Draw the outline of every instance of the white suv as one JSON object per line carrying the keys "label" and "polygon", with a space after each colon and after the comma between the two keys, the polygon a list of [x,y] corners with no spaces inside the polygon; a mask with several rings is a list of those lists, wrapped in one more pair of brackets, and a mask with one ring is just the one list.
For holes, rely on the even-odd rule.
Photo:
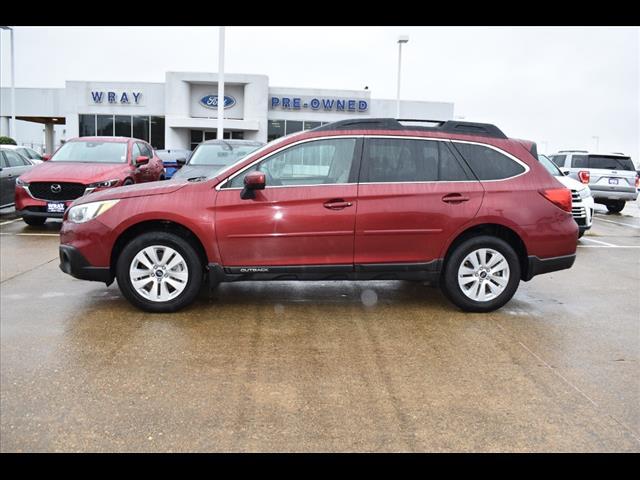
{"label": "white suv", "polygon": [[558,180],[566,187],[570,189],[572,194],[572,214],[579,228],[579,239],[583,236],[585,232],[591,228],[593,220],[594,202],[590,188],[584,184],[567,176],[545,155],[539,154],[538,158],[542,165]]}
{"label": "white suv", "polygon": [[549,156],[562,172],[575,179],[589,186],[596,203],[604,204],[610,212],[615,213],[622,211],[627,201],[635,201],[638,195],[637,189],[639,184],[639,178],[634,165],[630,157],[620,153],[599,154],[580,150],[564,150]]}

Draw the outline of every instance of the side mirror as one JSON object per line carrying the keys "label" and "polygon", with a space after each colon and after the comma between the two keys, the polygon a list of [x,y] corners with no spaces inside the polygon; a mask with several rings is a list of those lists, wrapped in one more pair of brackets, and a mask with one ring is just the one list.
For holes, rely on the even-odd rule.
{"label": "side mirror", "polygon": [[251,199],[255,198],[255,190],[261,190],[265,188],[266,182],[266,175],[262,172],[258,171],[254,171],[245,175],[244,180],[244,188],[241,193],[241,199]]}
{"label": "side mirror", "polygon": [[178,158],[177,160],[176,158],[177,168],[180,168],[186,164],[186,159],[184,158]]}
{"label": "side mirror", "polygon": [[45,161],[47,161],[51,159],[51,154],[45,153],[42,156],[42,160]]}
{"label": "side mirror", "polygon": [[567,169],[563,169],[560,171],[564,174],[562,175],[568,176],[570,173],[571,172]]}
{"label": "side mirror", "polygon": [[144,165],[149,163],[149,158],[150,157],[141,155],[142,156],[138,156],[135,160],[135,165],[138,166]]}

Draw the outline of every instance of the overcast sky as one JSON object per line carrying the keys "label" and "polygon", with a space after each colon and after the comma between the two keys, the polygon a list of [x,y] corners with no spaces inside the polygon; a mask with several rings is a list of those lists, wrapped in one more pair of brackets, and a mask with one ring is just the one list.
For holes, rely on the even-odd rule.
{"label": "overcast sky", "polygon": [[[545,153],[567,148],[595,149],[597,135],[601,151],[620,151],[631,154],[637,164],[640,160],[640,28],[514,27],[227,27],[225,71],[236,73],[267,74],[271,86],[361,89],[368,85],[373,98],[395,98],[397,75],[397,35],[406,33],[411,39],[403,48],[402,98],[409,100],[444,101],[455,102],[455,116],[463,116],[465,120],[495,123],[509,136],[534,140]],[[65,80],[130,81],[164,82],[164,71],[217,71],[218,31],[217,27],[15,27],[16,53],[16,86],[21,87],[63,87]],[[1,86],[9,86],[9,33],[2,31]]]}

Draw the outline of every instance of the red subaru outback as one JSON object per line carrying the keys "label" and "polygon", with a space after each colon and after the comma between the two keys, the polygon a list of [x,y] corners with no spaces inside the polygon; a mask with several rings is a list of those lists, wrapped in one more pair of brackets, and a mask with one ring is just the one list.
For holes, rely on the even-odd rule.
{"label": "red subaru outback", "polygon": [[72,201],[90,192],[122,185],[160,180],[164,179],[164,168],[162,162],[148,143],[138,139],[122,137],[80,137],[68,141],[57,150],[53,156],[16,179],[15,204],[17,212],[28,225],[41,225],[49,218],[62,218],[65,211]]}
{"label": "red subaru outback", "polygon": [[452,121],[436,123],[431,126],[410,126],[392,119],[339,121],[271,142],[212,177],[111,189],[87,195],[75,201],[66,213],[61,232],[60,269],[80,279],[102,281],[108,285],[116,278],[123,295],[138,307],[151,312],[172,312],[193,302],[204,283],[246,280],[358,280],[403,279],[438,282],[452,303],[467,311],[487,312],[501,307],[513,296],[521,280],[528,281],[535,275],[572,267],[575,259],[578,229],[571,213],[571,193],[538,162],[535,143],[508,138],[494,125]]}

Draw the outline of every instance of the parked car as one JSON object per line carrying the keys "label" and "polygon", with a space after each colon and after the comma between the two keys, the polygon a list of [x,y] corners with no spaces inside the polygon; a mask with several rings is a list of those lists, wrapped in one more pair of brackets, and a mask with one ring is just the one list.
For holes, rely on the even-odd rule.
{"label": "parked car", "polygon": [[184,179],[202,177],[200,176],[209,177],[214,175],[220,170],[229,166],[264,145],[264,143],[255,141],[230,139],[228,140],[208,140],[198,145],[194,151],[192,156],[187,162],[174,176],[175,179]]}
{"label": "parked car", "polygon": [[571,193],[538,162],[535,143],[508,138],[494,125],[454,121],[441,122],[434,126],[407,126],[391,118],[340,121],[273,141],[210,178],[110,189],[77,199],[65,214],[60,236],[60,269],[74,277],[111,283],[115,277],[124,296],[137,307],[152,312],[172,312],[193,302],[205,279],[212,285],[225,281],[252,280],[346,280],[407,279],[438,282],[451,302],[466,311],[487,312],[503,306],[514,294],[521,280],[527,281],[540,274],[572,267],[576,254],[578,227],[572,216]]}
{"label": "parked car", "polygon": [[593,220],[594,206],[594,201],[589,187],[582,183],[565,175],[546,155],[539,154],[538,159],[551,175],[555,177],[564,185],[571,190],[572,196],[572,214],[579,228],[579,239],[583,236],[585,232],[591,228]]}
{"label": "parked car", "polygon": [[160,180],[164,179],[164,169],[161,161],[148,143],[138,139],[122,137],[80,137],[68,141],[63,145],[50,157],[44,156],[45,162],[37,166],[16,180],[15,199],[16,211],[28,225],[41,225],[49,218],[62,218],[64,213],[73,200],[89,193],[118,186]]}
{"label": "parked car", "polygon": [[16,180],[19,176],[33,168],[34,164],[15,149],[10,145],[0,145],[0,208],[5,208],[14,204],[14,200],[15,184]]}
{"label": "parked car", "polygon": [[16,151],[24,157],[30,160],[32,164],[37,164],[42,163],[43,160],[41,155],[38,152],[31,148],[23,146],[9,145],[3,145],[3,147]]}
{"label": "parked car", "polygon": [[563,150],[549,156],[552,160],[563,172],[589,186],[595,202],[605,205],[610,213],[618,213],[622,211],[627,201],[635,201],[638,195],[637,189],[640,184],[635,167],[630,157],[621,153],[592,153],[582,150]]}
{"label": "parked car", "polygon": [[156,150],[156,153],[163,162],[165,173],[165,179],[171,179],[177,170],[181,168],[188,160],[192,154],[191,150],[181,149],[169,149],[165,150]]}

